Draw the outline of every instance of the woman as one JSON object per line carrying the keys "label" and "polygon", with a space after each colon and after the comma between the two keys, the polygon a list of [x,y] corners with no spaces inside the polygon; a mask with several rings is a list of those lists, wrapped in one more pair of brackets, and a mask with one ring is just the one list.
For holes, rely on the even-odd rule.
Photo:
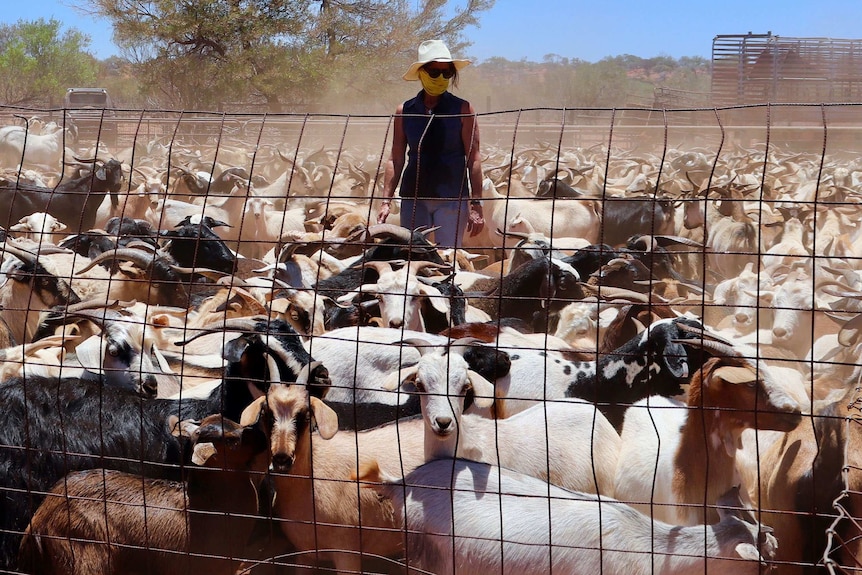
{"label": "woman", "polygon": [[479,132],[474,109],[470,103],[451,94],[448,90],[450,84],[457,86],[458,72],[471,63],[467,60],[453,60],[447,47],[439,40],[427,40],[418,47],[418,59],[403,76],[404,80],[422,82],[422,89],[417,96],[399,105],[394,118],[394,133],[391,153],[385,169],[383,199],[378,216],[378,223],[384,223],[390,212],[390,204],[400,180],[401,225],[410,229],[422,226],[436,227],[435,240],[439,247],[460,247],[465,229],[473,236],[478,235],[485,225],[481,197],[483,176],[479,148]]}

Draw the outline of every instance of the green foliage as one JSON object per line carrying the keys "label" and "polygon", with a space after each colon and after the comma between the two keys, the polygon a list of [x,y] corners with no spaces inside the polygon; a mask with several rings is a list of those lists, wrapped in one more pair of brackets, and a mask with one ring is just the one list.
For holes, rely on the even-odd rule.
{"label": "green foliage", "polygon": [[539,63],[527,61],[511,61],[504,58],[491,58],[465,73],[464,91],[480,111],[495,111],[512,109],[544,107],[605,108],[653,105],[655,89],[663,87],[706,95],[709,90],[709,61],[699,57],[685,57],[678,60],[664,56],[646,59],[631,55],[612,56],[595,63],[549,54]]}
{"label": "green foliage", "polygon": [[[463,30],[478,23],[479,14],[491,7],[494,0],[465,0],[457,8],[445,0],[399,1],[365,0],[77,0],[87,4],[92,13],[109,18],[114,27],[114,37],[124,55],[98,62],[85,52],[90,38],[75,29],[62,33],[56,20],[0,25],[0,72],[7,81],[0,88],[0,98],[5,104],[58,106],[67,86],[98,86],[107,88],[119,107],[238,111],[290,111],[336,113],[386,114],[419,90],[419,83],[405,83],[400,76],[414,59],[419,41],[436,36],[445,40],[456,57],[470,57]],[[471,100],[480,112],[542,107],[599,108],[653,105],[657,88],[667,88],[696,97],[709,91],[709,61],[699,57],[666,57],[642,58],[628,54],[608,57],[596,63],[550,53],[539,62],[494,57],[467,69],[461,76],[458,93]]]}
{"label": "green foliage", "polygon": [[0,77],[5,78],[0,90],[0,98],[4,104],[25,105],[44,105],[53,106],[60,103],[67,87],[74,86],[94,86],[99,68],[98,62],[85,51],[90,41],[88,36],[74,29],[60,33],[61,23],[54,19],[49,20],[39,19],[34,21],[19,21],[13,25],[0,25]]}
{"label": "green foliage", "polygon": [[357,0],[82,0],[94,14],[108,18],[114,25],[114,37],[126,57],[136,65],[136,75],[147,98],[164,106],[188,109],[218,109],[257,104],[271,111],[312,110],[325,102],[355,105],[357,94],[370,96],[391,89],[400,79],[396,71],[406,67],[415,56],[416,46],[424,39],[436,37],[446,40],[456,54],[466,44],[459,36],[466,26],[478,24],[477,14],[490,8],[495,0],[467,0],[463,6],[454,8],[444,0],[424,0],[418,4],[409,1]]}

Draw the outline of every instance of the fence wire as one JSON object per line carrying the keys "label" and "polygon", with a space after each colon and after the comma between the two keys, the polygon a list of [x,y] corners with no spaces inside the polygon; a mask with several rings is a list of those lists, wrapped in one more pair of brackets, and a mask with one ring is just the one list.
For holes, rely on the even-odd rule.
{"label": "fence wire", "polygon": [[11,573],[161,572],[288,573],[659,573],[855,573],[862,567],[859,323],[861,150],[857,104],[787,104],[742,107],[675,109],[526,109],[480,114],[485,229],[454,248],[434,244],[434,229],[402,229],[397,197],[386,225],[376,224],[394,128],[393,116],[229,114],[164,110],[0,109],[0,226],[4,231],[0,279],[0,403],[0,571]]}

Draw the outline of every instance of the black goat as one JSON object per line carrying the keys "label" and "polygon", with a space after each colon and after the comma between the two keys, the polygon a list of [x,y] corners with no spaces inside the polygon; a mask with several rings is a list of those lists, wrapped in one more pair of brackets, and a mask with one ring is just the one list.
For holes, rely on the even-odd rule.
{"label": "black goat", "polygon": [[196,448],[195,465],[185,466],[186,483],[152,479],[112,470],[96,469],[71,473],[58,482],[33,517],[21,546],[20,567],[28,573],[157,573],[198,572],[227,575],[235,573],[246,543],[255,523],[254,517],[259,511],[257,485],[269,462],[269,441],[261,425],[242,427],[220,415],[211,415],[199,424],[184,422],[177,426]]}
{"label": "black goat", "polygon": [[[104,230],[93,229],[70,236],[63,240],[59,245],[92,260],[104,253],[120,247],[124,247],[134,241],[140,241],[151,245],[155,249],[159,247],[156,241],[157,236],[150,223],[145,220],[141,220],[122,217],[114,217],[108,221]],[[117,273],[119,265],[112,261],[107,261],[99,264],[113,273]]]}
{"label": "black goat", "polygon": [[228,274],[233,274],[236,268],[236,256],[228,247],[219,235],[212,231],[214,227],[226,224],[207,216],[194,223],[192,218],[188,217],[181,221],[173,230],[163,231],[162,236],[170,240],[167,250],[174,258],[179,266],[186,268],[203,268],[215,270]]}
{"label": "black goat", "polygon": [[[264,393],[270,381],[296,381],[301,367],[312,362],[297,334],[286,323],[263,318],[247,318],[240,322],[225,321],[224,331],[242,333],[226,343],[223,352],[229,363],[223,381],[207,399],[192,400],[145,399],[128,391],[102,386],[94,382],[37,378],[15,379],[0,383],[0,397],[5,415],[0,428],[0,570],[14,569],[20,535],[46,492],[54,483],[69,472],[99,467],[172,479],[178,478],[177,466],[185,461],[184,445],[167,429],[168,416],[174,415],[181,419],[200,419],[215,412],[237,421],[242,411],[253,399],[251,388]],[[330,383],[324,366],[317,366],[311,373],[308,386],[311,393],[321,397]],[[268,373],[273,364],[277,367],[279,374]]]}
{"label": "black goat", "polygon": [[629,198],[605,197],[603,201],[602,216],[602,231],[601,238],[603,242],[612,246],[624,246],[630,237],[635,234],[658,235],[662,234],[667,235],[675,233],[675,213],[674,200],[667,198],[656,198],[646,197],[633,199]]}
{"label": "black goat", "polygon": [[574,270],[564,262],[540,257],[528,261],[502,278],[493,277],[476,281],[471,288],[472,293],[469,297],[469,304],[487,313],[492,317],[520,319],[539,331],[546,331],[547,316],[548,312],[565,305],[572,300],[582,299],[584,295],[578,283],[580,278]]}
{"label": "black goat", "polygon": [[554,176],[551,176],[539,182],[536,193],[536,197],[541,199],[562,198],[578,198],[583,197],[587,193],[573,187],[564,181]]}
{"label": "black goat", "polygon": [[0,212],[6,219],[0,221],[7,229],[23,217],[38,212],[48,213],[67,225],[69,233],[75,233],[92,228],[95,223],[96,213],[106,194],[110,193],[114,205],[118,203],[118,193],[122,187],[123,179],[122,165],[119,161],[112,159],[104,163],[96,162],[95,169],[89,174],[61,183],[53,189],[37,186],[18,184],[0,184]]}

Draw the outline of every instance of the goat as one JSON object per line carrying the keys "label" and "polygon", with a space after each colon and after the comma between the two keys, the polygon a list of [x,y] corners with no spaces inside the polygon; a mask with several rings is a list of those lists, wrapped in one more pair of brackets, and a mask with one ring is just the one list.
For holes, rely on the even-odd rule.
{"label": "goat", "polygon": [[174,229],[161,232],[161,236],[170,240],[165,250],[171,254],[179,265],[184,268],[191,269],[200,268],[211,269],[228,274],[234,273],[237,265],[236,256],[228,247],[222,238],[212,230],[214,226],[224,223],[207,217],[199,218],[188,216],[176,225]]}
{"label": "goat", "polygon": [[[412,396],[382,389],[381,384],[391,373],[403,365],[414,365],[420,358],[419,352],[411,345],[397,346],[398,342],[425,339],[441,346],[448,344],[449,338],[425,333],[386,328],[356,327],[334,330],[306,342],[307,350],[326,364],[332,385],[327,395],[327,401],[330,405],[340,403],[355,407],[363,417],[353,419],[349,429],[365,429],[371,426],[366,417],[377,424],[394,420],[397,416],[414,415],[419,412],[418,401]],[[470,368],[491,381],[506,376],[510,366],[509,355],[485,346],[471,346],[463,353]],[[381,406],[400,407],[401,411],[394,409],[384,410]],[[347,427],[344,421],[340,420],[342,427]],[[340,418],[346,414],[339,412]]]}
{"label": "goat", "polygon": [[[545,480],[564,488],[612,496],[613,481],[620,444],[619,435],[594,405],[582,400],[557,400],[534,406],[509,418],[494,421],[479,414],[491,407],[494,390],[489,381],[469,368],[464,355],[481,346],[468,346],[460,340],[445,348],[427,349],[427,342],[413,341],[423,352],[417,365],[401,373],[395,371],[384,383],[384,389],[393,389],[400,384],[419,392],[424,425],[424,461],[444,457],[461,457],[507,467]],[[478,409],[474,414],[464,414],[464,408],[475,403]],[[402,426],[401,435],[413,434]]]}
{"label": "goat", "polygon": [[470,289],[472,294],[482,294],[471,296],[466,294],[470,305],[494,318],[518,318],[540,331],[544,331],[547,324],[549,311],[556,311],[556,307],[563,307],[552,300],[581,299],[584,295],[578,283],[580,276],[576,270],[561,260],[542,257],[528,261],[502,278],[489,278],[475,281]]}
{"label": "goat", "polygon": [[69,130],[58,129],[50,133],[33,133],[21,126],[6,126],[0,129],[0,164],[9,167],[33,164],[43,165],[55,170],[61,168],[61,162],[66,151],[65,145],[67,138],[72,140],[73,132]]}
{"label": "goat", "polygon": [[113,197],[104,199],[97,211],[95,222],[95,226],[99,228],[105,227],[110,219],[116,217],[132,219],[144,219],[147,214],[147,209],[152,207],[166,192],[166,188],[160,177],[156,175],[146,175],[138,166],[132,169],[144,177],[144,181],[138,184],[136,188],[118,196],[115,202]]}
{"label": "goat", "polygon": [[143,318],[111,309],[100,310],[86,309],[93,305],[85,302],[64,309],[56,308],[48,312],[42,319],[33,340],[38,341],[45,333],[72,334],[81,334],[80,327],[73,330],[65,329],[66,324],[84,320],[91,321],[99,327],[101,333],[91,335],[72,348],[74,359],[68,358],[61,363],[64,377],[78,377],[84,380],[98,381],[117,388],[129,389],[148,397],[155,397],[160,387],[171,387],[179,385],[172,376],[163,372],[164,359],[154,344],[151,336],[146,333]]}
{"label": "goat", "polygon": [[18,223],[9,228],[8,232],[15,232],[15,237],[24,237],[36,243],[42,243],[59,245],[60,241],[55,241],[63,236],[59,233],[67,229],[66,225],[58,220],[52,215],[42,212],[36,212],[20,219]]}
{"label": "goat", "polygon": [[[740,335],[745,335],[750,333],[760,325],[766,326],[772,324],[772,314],[769,308],[760,306],[761,300],[761,295],[771,292],[773,286],[771,275],[766,273],[757,273],[753,272],[754,262],[748,262],[738,276],[724,280],[717,285],[713,292],[712,301],[706,308],[704,320],[706,324],[718,330],[723,330],[731,327]],[[732,313],[728,313],[727,308],[732,306]],[[730,322],[730,326],[725,325]]]}
{"label": "goat", "polygon": [[235,572],[258,511],[257,487],[268,462],[268,440],[258,426],[243,427],[219,415],[212,415],[197,424],[186,423],[184,430],[192,439],[195,466],[186,467],[185,483],[145,478],[113,470],[95,469],[71,473],[54,485],[34,515],[24,534],[19,551],[19,567],[30,573],[119,574],[146,568],[148,573],[170,573],[196,571],[229,575]]}
{"label": "goat", "polygon": [[[241,418],[242,412],[256,397],[262,395],[270,381],[295,381],[303,365],[310,364],[310,357],[302,347],[298,337],[285,323],[259,318],[248,318],[241,321],[226,321],[217,332],[228,362],[222,382],[204,399],[143,399],[129,392],[86,381],[26,377],[7,381],[0,385],[0,402],[4,407],[5,415],[0,433],[0,475],[0,569],[13,568],[18,546],[18,538],[42,496],[57,480],[72,471],[102,467],[159,477],[171,476],[176,470],[164,464],[180,464],[183,460],[182,446],[170,433],[165,423],[171,413],[182,419],[198,419],[217,412],[235,421]],[[312,393],[321,393],[330,384],[325,368],[319,365],[310,371],[308,386]],[[225,332],[239,335],[225,339]]]}
{"label": "goat", "polygon": [[290,210],[282,210],[276,209],[273,200],[256,196],[249,196],[246,202],[239,236],[240,244],[240,252],[247,257],[260,258],[288,232],[293,231],[305,231],[305,208],[297,208]]}
{"label": "goat", "polygon": [[[765,364],[749,359],[732,347],[722,343],[704,339],[703,344],[717,354],[692,374],[686,405],[672,399],[651,397],[635,404],[626,413],[622,434],[621,460],[627,463],[617,469],[614,495],[655,518],[675,524],[688,525],[713,522],[717,519],[711,506],[718,497],[738,481],[735,475],[735,456],[742,431],[748,427],[786,432],[795,428],[801,420],[801,406],[779,383]],[[697,346],[701,343],[688,339],[685,344]]]}
{"label": "goat", "polygon": [[[492,230],[498,229],[507,234],[511,231],[523,233],[531,233],[538,232],[552,239],[565,237],[586,239],[589,243],[597,243],[601,224],[599,201],[594,198],[570,198],[543,200],[532,198],[517,198],[500,195],[492,185],[483,190],[483,195],[489,199],[485,207],[486,227]],[[503,239],[490,236],[496,247],[512,247],[516,240],[511,236],[504,235]]]}
{"label": "goat", "polygon": [[503,467],[456,459],[439,459],[421,466],[400,479],[380,472],[374,464],[358,470],[358,480],[367,482],[391,504],[396,524],[401,526],[409,566],[435,573],[497,573],[591,575],[595,573],[649,573],[651,569],[674,575],[761,573],[765,563],[773,557],[777,544],[768,527],[746,521],[739,511],[739,495],[732,492],[720,502],[721,521],[714,526],[678,527],[647,518],[626,505],[608,498],[565,490]]}
{"label": "goat", "polygon": [[600,236],[600,241],[615,247],[625,246],[630,237],[637,234],[643,234],[651,236],[662,235],[674,235],[676,231],[674,201],[669,198],[650,197],[634,198],[621,198],[608,196],[602,199],[602,230]]}
{"label": "goat", "polygon": [[375,284],[364,284],[356,290],[338,298],[339,303],[352,302],[362,294],[371,294],[377,299],[384,327],[403,328],[415,331],[425,331],[425,322],[420,310],[421,302],[427,299],[438,313],[446,314],[450,311],[448,303],[439,290],[420,281],[419,272],[430,267],[440,268],[440,265],[425,261],[414,261],[396,270],[392,266],[395,262],[388,263],[380,262],[368,262],[367,265],[374,267],[378,273],[378,278]]}
{"label": "goat", "polygon": [[90,174],[61,183],[54,189],[22,185],[4,186],[0,187],[0,213],[6,218],[4,227],[8,227],[22,218],[36,212],[44,212],[50,214],[67,225],[70,233],[75,233],[94,227],[97,209],[107,194],[115,198],[120,189],[123,179],[122,165],[116,160],[112,159],[106,162],[98,163],[95,170]]}

